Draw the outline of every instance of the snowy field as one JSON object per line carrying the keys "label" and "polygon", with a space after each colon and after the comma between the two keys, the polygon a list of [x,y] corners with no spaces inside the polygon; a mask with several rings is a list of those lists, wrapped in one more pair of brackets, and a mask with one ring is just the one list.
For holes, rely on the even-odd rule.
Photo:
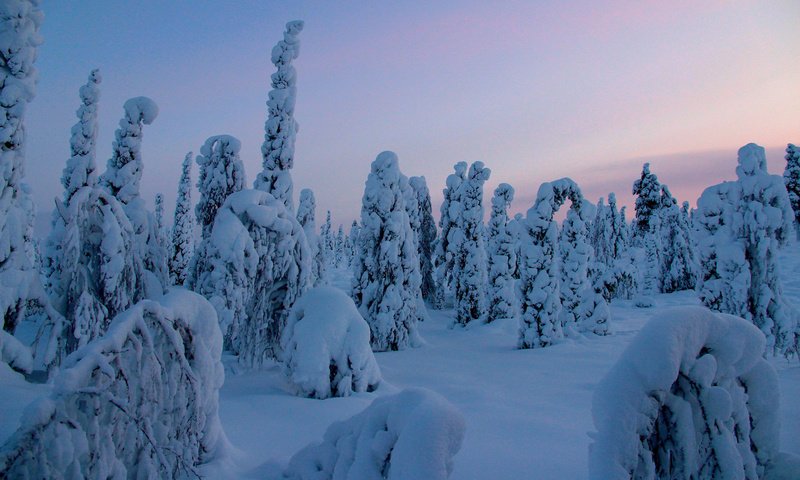
{"label": "snowy field", "polygon": [[[453,479],[513,479],[517,478],[572,479],[587,478],[589,432],[594,430],[591,415],[592,390],[653,312],[672,306],[699,304],[693,291],[657,296],[655,309],[636,308],[631,302],[615,300],[612,307],[613,336],[569,341],[547,349],[515,350],[517,327],[512,321],[463,329],[450,329],[453,311],[429,311],[431,318],[420,327],[426,345],[405,351],[376,353],[385,382],[377,392],[324,400],[294,397],[276,365],[263,372],[237,374],[229,372],[221,392],[221,418],[231,443],[239,450],[232,455],[240,478],[269,478],[277,475],[296,451],[311,442],[320,440],[329,423],[352,416],[367,406],[375,397],[415,386],[434,390],[452,402],[465,416],[467,427],[465,441],[455,460]],[[781,393],[781,450],[800,455],[800,363],[777,358],[771,360],[779,374]],[[800,254],[797,243],[791,243],[782,256],[782,273],[786,295],[800,306]],[[335,283],[344,289],[348,284],[347,271],[338,271]]]}

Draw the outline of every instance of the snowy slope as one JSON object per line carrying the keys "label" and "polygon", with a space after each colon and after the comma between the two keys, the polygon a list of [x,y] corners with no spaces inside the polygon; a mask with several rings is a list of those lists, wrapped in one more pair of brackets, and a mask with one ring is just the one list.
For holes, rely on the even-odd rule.
{"label": "snowy slope", "polygon": [[[485,326],[451,329],[453,311],[430,311],[430,318],[419,326],[426,345],[402,351],[375,354],[385,380],[376,392],[355,394],[350,397],[319,400],[296,397],[275,363],[260,372],[238,373],[232,358],[227,358],[228,373],[220,395],[220,416],[231,443],[237,448],[229,462],[207,467],[204,472],[211,478],[277,478],[293,454],[311,442],[318,442],[331,422],[348,418],[364,409],[373,399],[411,386],[433,389],[455,405],[466,418],[466,438],[456,458],[452,479],[512,479],[516,478],[577,479],[588,477],[588,432],[594,430],[590,408],[593,390],[649,316],[661,307],[699,304],[692,291],[656,296],[656,309],[638,309],[631,302],[615,301],[611,306],[613,335],[573,341],[542,349],[515,350],[517,325],[508,321]],[[800,380],[800,362],[771,359],[779,373],[781,392],[782,450],[800,455]],[[4,441],[13,430],[25,404],[48,390],[47,386],[26,384],[17,374],[4,371],[0,373],[0,441]],[[795,242],[784,252],[781,264],[786,294],[795,304],[800,305],[800,252]],[[349,273],[341,270],[332,273],[334,287],[349,289]]]}

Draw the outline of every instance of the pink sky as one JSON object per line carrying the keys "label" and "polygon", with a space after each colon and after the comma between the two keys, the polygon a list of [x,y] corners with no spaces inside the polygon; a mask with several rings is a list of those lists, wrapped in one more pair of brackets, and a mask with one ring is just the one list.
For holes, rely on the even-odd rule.
{"label": "pink sky", "polygon": [[44,44],[39,51],[40,86],[28,116],[28,179],[41,210],[49,210],[68,151],[69,128],[75,121],[77,91],[91,68],[100,67],[103,73],[98,162],[103,170],[124,99],[139,95],[150,95],[160,106],[160,117],[145,130],[143,195],[149,202],[156,192],[164,192],[170,212],[185,151],[197,151],[208,136],[225,133],[241,138],[249,182],[259,170],[269,72],[268,55],[288,19],[306,20],[297,67],[299,82],[296,116],[300,125],[294,174],[296,195],[304,186],[316,190],[319,219],[331,208],[335,222],[349,224],[359,213],[361,196],[371,160],[382,150],[396,150],[405,174],[426,176],[436,206],[454,162],[482,160],[493,170],[486,197],[500,181],[516,186],[515,212],[527,210],[541,182],[567,176],[575,178],[592,201],[614,190],[622,202],[630,203],[630,186],[646,158],[679,199],[694,202],[703,187],[733,176],[737,148],[751,141],[767,146],[771,171],[783,172],[781,152],[787,142],[800,143],[800,28],[800,3],[793,1],[617,1],[527,2],[229,2],[222,7],[209,2],[129,2],[110,0],[68,4],[45,1]]}

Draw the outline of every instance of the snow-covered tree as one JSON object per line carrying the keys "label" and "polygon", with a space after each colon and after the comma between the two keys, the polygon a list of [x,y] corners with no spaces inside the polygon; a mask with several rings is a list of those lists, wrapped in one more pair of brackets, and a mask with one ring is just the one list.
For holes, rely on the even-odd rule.
{"label": "snow-covered tree", "polygon": [[239,157],[239,152],[241,145],[238,139],[228,135],[219,135],[208,138],[202,148],[196,160],[199,166],[199,176],[197,185],[200,197],[195,209],[197,220],[202,229],[202,238],[206,239],[210,234],[217,211],[226,200],[228,196],[243,189],[245,184],[245,176],[244,167]]}
{"label": "snow-covered tree", "polygon": [[800,148],[791,143],[787,145],[785,158],[786,164],[783,176],[785,184],[794,214],[794,218],[797,238],[800,239]]}
{"label": "snow-covered tree", "polygon": [[199,477],[197,467],[214,459],[228,447],[218,414],[218,392],[223,382],[222,339],[213,308],[202,297],[184,290],[174,290],[157,301],[145,300],[117,316],[106,334],[72,355],[66,360],[49,397],[41,398],[31,405],[18,430],[0,450],[0,478],[172,478]]}
{"label": "snow-covered tree", "polygon": [[370,326],[372,348],[376,351],[399,350],[418,343],[417,323],[425,312],[419,312],[420,283],[419,262],[413,235],[404,203],[403,184],[407,179],[400,171],[396,154],[386,151],[379,154],[371,166],[371,171],[366,182],[361,211],[361,226],[358,239],[358,257],[354,265],[353,288],[352,296],[360,312]]}
{"label": "snow-covered tree", "polygon": [[349,265],[351,270],[352,270],[356,260],[359,256],[358,251],[358,239],[360,227],[355,219],[351,225],[348,235],[351,251],[350,260]]}
{"label": "snow-covered tree", "polygon": [[593,480],[652,479],[750,479],[767,478],[764,472],[779,460],[778,381],[775,370],[762,356],[765,346],[764,336],[748,322],[730,315],[716,314],[700,307],[683,307],[666,311],[653,318],[634,339],[611,370],[595,389],[592,410],[596,432],[589,450],[589,478]]}
{"label": "snow-covered tree", "polygon": [[36,70],[33,66],[41,40],[39,29],[43,17],[37,0],[8,0],[0,4],[0,96],[0,183],[0,311],[3,315],[3,320],[0,324],[0,360],[23,370],[30,369],[30,353],[13,335],[17,325],[26,315],[26,309],[32,303],[46,306],[47,299],[29,254],[33,249],[33,230],[34,206],[22,181],[24,174],[24,146],[25,138],[24,119],[27,103],[31,101],[35,93]]}
{"label": "snow-covered tree", "polygon": [[641,241],[642,245],[640,266],[641,264],[641,289],[635,303],[638,307],[647,308],[654,306],[654,300],[655,296],[659,291],[660,273],[661,269],[659,252],[660,246],[657,231],[659,227],[659,217],[656,216],[650,219],[651,225],[655,230],[645,233]]}
{"label": "snow-covered tree", "polygon": [[534,205],[528,210],[526,219],[523,223],[523,236],[520,247],[520,279],[518,283],[518,293],[520,300],[520,328],[518,342],[518,347],[523,349],[545,347],[553,344],[564,336],[559,318],[560,303],[558,266],[556,261],[558,234],[554,215],[567,198],[571,203],[570,209],[576,210],[580,217],[580,210],[583,206],[583,196],[577,184],[569,178],[563,178],[555,181],[543,183],[539,188]]}
{"label": "snow-covered tree", "polygon": [[502,182],[495,190],[491,201],[492,206],[488,228],[488,247],[487,256],[488,264],[489,302],[486,320],[490,322],[503,318],[516,318],[516,304],[513,274],[517,264],[515,239],[509,227],[508,220],[508,209],[513,199],[514,191],[512,186]]}
{"label": "snow-covered tree", "polygon": [[415,193],[419,211],[419,229],[417,237],[418,243],[418,251],[420,262],[420,271],[422,279],[421,290],[422,297],[432,304],[435,300],[437,287],[434,280],[433,255],[437,234],[435,222],[433,218],[430,196],[425,177],[421,176],[409,177],[409,184]]}
{"label": "snow-covered tree", "polygon": [[164,219],[164,199],[163,194],[157,193],[154,200],[155,206],[154,216],[155,218],[156,229],[158,233],[160,242],[165,249],[167,248],[167,240],[168,234]]}
{"label": "snow-covered tree", "polygon": [[62,173],[61,182],[65,189],[64,194],[64,202],[67,206],[73,194],[82,187],[96,185],[97,178],[95,157],[98,127],[97,122],[98,106],[100,95],[99,85],[102,79],[98,69],[93,69],[90,74],[87,83],[79,89],[81,104],[76,113],[79,121],[72,127],[70,145],[71,155]]}
{"label": "snow-covered tree", "polygon": [[606,302],[599,293],[596,293],[588,275],[588,270],[591,248],[587,242],[587,229],[581,213],[585,210],[585,206],[579,209],[570,209],[563,224],[559,245],[559,252],[561,261],[559,291],[561,306],[560,321],[562,331],[569,336],[579,332],[603,335],[608,334],[608,320],[610,315]]}
{"label": "snow-covered tree", "polygon": [[191,209],[191,172],[193,156],[192,152],[187,152],[182,165],[182,171],[178,186],[178,190],[172,232],[172,240],[169,264],[171,282],[176,285],[183,285],[189,273],[191,261],[194,253],[195,240],[194,233],[195,224]]}
{"label": "snow-covered tree", "polygon": [[701,301],[710,308],[740,316],[752,321],[766,336],[768,350],[789,356],[797,354],[798,346],[797,328],[798,316],[796,311],[783,297],[777,254],[780,247],[786,244],[794,216],[782,177],[768,174],[764,149],[756,144],[748,144],[738,151],[737,181],[719,184],[706,189],[698,201],[698,228],[702,274],[699,289]]}
{"label": "snow-covered tree", "polygon": [[[483,219],[483,185],[492,172],[479,161],[471,165],[465,181],[461,183],[459,197],[460,208],[455,216],[455,224],[451,231],[451,238],[458,238],[455,254],[453,277],[455,286],[455,323],[465,325],[472,321],[484,321],[486,313],[486,284],[488,279]],[[451,215],[455,209],[451,208]]]}
{"label": "snow-covered tree", "polygon": [[225,338],[226,346],[239,356],[239,362],[247,367],[260,367],[268,358],[277,358],[280,353],[280,339],[289,311],[296,301],[311,285],[312,256],[302,227],[281,201],[260,190],[242,190],[229,196],[217,212],[211,234],[200,244],[196,265],[196,274],[193,289],[208,299],[216,309]]}
{"label": "snow-covered tree", "polygon": [[373,391],[381,382],[381,373],[370,346],[370,328],[361,316],[351,298],[339,289],[331,287],[318,287],[307,292],[294,304],[281,337],[282,352],[281,359],[285,375],[300,396],[319,399],[348,396],[355,392]]}
{"label": "snow-covered tree", "polygon": [[440,395],[425,389],[411,388],[397,394],[379,397],[365,410],[346,420],[332,424],[325,433],[321,442],[316,442],[304,448],[292,457],[282,477],[288,480],[309,480],[338,478],[357,479],[387,479],[392,480],[409,479],[446,480],[453,471],[453,460],[460,448],[464,437],[465,425],[463,416],[456,408]]}
{"label": "snow-covered tree", "polygon": [[[335,241],[332,232],[331,212],[328,210],[326,213],[326,219],[320,229],[319,239],[320,243],[321,257],[326,269],[334,266],[335,246]],[[324,281],[327,282],[327,277]]]}
{"label": "snow-covered tree", "polygon": [[304,230],[313,260],[312,265],[312,281],[315,286],[325,282],[327,278],[326,270],[327,266],[322,248],[320,236],[316,232],[315,214],[316,208],[315,196],[311,189],[303,189],[300,193],[299,203],[297,213],[297,219]]}
{"label": "snow-covered tree", "polygon": [[451,232],[461,209],[460,198],[460,188],[465,179],[467,168],[466,162],[459,162],[454,165],[454,173],[449,175],[446,180],[446,187],[443,191],[444,198],[440,210],[440,216],[439,225],[441,232],[435,251],[435,263],[437,288],[434,306],[439,309],[444,308],[447,296],[453,289],[453,276],[455,256],[458,246],[451,236]]}
{"label": "snow-covered tree", "polygon": [[645,162],[640,178],[633,183],[632,194],[636,196],[635,205],[635,214],[633,232],[633,237],[638,241],[644,239],[646,233],[651,230],[651,220],[653,216],[657,215],[661,205],[661,186],[656,175],[650,172],[650,164]]}
{"label": "snow-covered tree", "polygon": [[297,92],[296,83],[297,73],[291,62],[298,57],[300,44],[298,36],[305,24],[301,21],[292,21],[287,23],[283,38],[271,51],[271,60],[277,69],[271,76],[272,89],[267,102],[268,116],[265,125],[265,136],[262,148],[262,171],[255,180],[254,188],[263,190],[282,202],[289,211],[294,211],[293,202],[293,185],[290,171],[293,167],[295,141],[298,125],[294,118],[294,112]]}
{"label": "snow-covered tree", "polygon": [[674,205],[668,208],[662,209],[661,222],[662,237],[661,276],[661,288],[664,293],[670,293],[675,291],[695,289],[698,272],[696,253],[691,235],[691,228],[689,222],[688,211],[689,207],[688,202],[684,202],[681,209]]}

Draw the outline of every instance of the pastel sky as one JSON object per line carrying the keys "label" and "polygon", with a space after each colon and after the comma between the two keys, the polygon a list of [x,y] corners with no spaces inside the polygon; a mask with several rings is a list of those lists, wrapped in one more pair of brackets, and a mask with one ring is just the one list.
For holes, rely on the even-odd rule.
{"label": "pastel sky", "polygon": [[708,0],[526,1],[424,1],[406,2],[137,0],[85,0],[78,2],[45,0],[37,96],[27,111],[27,176],[40,210],[51,210],[53,197],[61,194],[60,173],[69,154],[69,133],[78,105],[78,90],[93,67],[102,71],[98,164],[103,171],[125,99],[146,94],[158,103],[161,115],[144,132],[143,196],[151,203],[156,192],[164,193],[170,217],[183,157],[189,149],[197,153],[207,136],[225,133],[239,137],[249,184],[261,167],[260,153],[272,65],[268,56],[288,20],[305,19],[300,56],[294,63],[299,75],[296,118],[300,125],[294,169],[295,195],[306,186],[316,191],[318,222],[330,208],[335,222],[348,224],[359,215],[363,186],[372,160],[382,150],[396,151],[404,174],[426,176],[437,212],[445,179],[455,162],[481,160],[492,169],[485,201],[499,182],[511,183],[517,191],[513,212],[529,209],[540,183],[569,175],[592,201],[614,190],[622,203],[632,205],[630,189],[645,160],[680,200],[695,201],[703,187],[734,176],[737,148],[750,141],[766,146],[771,172],[782,173],[785,144],[800,142],[800,4],[797,0],[723,1]]}

